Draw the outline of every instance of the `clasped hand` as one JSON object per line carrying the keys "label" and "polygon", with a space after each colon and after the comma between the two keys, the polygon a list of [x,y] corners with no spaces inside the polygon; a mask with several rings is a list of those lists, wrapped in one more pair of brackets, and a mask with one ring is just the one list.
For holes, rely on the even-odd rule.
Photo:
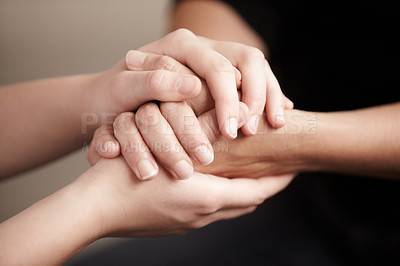
{"label": "clasped hand", "polygon": [[[259,204],[285,187],[293,179],[293,174],[273,176],[259,171],[257,175],[240,176],[224,174],[219,166],[225,163],[212,164],[214,157],[218,158],[219,151],[214,151],[213,143],[227,141],[229,145],[242,140],[231,140],[236,137],[238,128],[242,128],[244,134],[249,136],[257,134],[259,122],[268,123],[262,114],[266,102],[267,115],[270,127],[280,127],[284,125],[282,108],[292,108],[293,104],[283,95],[276,80],[264,58],[260,58],[259,52],[243,45],[223,42],[216,42],[192,35],[186,31],[169,34],[164,38],[137,51],[130,51],[126,58],[126,68],[132,71],[151,71],[158,81],[149,84],[153,87],[162,86],[157,91],[169,91],[178,84],[171,81],[170,77],[176,77],[180,74],[195,76],[201,79],[201,91],[192,93],[197,86],[191,86],[180,88],[197,96],[185,101],[181,98],[169,99],[175,102],[145,103],[134,112],[122,113],[116,117],[113,125],[102,125],[95,133],[88,155],[89,160],[97,170],[110,173],[112,177],[105,177],[103,189],[112,192],[114,204],[118,206],[117,211],[110,207],[107,217],[112,216],[110,234],[125,234],[130,231],[134,235],[160,235],[185,232],[189,229],[201,227],[216,220],[233,218],[253,211]],[[200,59],[194,55],[188,56],[189,49],[199,50],[204,58]],[[203,172],[213,173],[213,169],[218,169],[219,176],[194,172],[194,168]],[[182,50],[172,49],[174,41],[183,45]],[[142,182],[137,179],[149,180],[157,177],[149,182]],[[121,221],[121,213],[127,216]],[[178,179],[189,179],[182,182]],[[135,216],[128,220],[129,215]]]}

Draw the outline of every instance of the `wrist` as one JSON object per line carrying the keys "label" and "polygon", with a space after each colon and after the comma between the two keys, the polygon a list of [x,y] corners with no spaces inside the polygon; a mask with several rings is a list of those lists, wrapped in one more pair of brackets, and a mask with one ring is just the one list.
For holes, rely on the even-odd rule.
{"label": "wrist", "polygon": [[[274,159],[280,166],[284,173],[293,173],[307,171],[313,171],[317,169],[313,162],[311,154],[314,148],[318,133],[319,121],[319,113],[296,110],[286,110],[285,118],[286,122],[284,127],[277,129],[273,129],[270,127],[267,129],[270,133],[267,138],[271,139],[262,148],[267,157],[267,161],[271,159],[271,147],[276,147],[274,153]],[[277,145],[273,143],[279,143]]]}
{"label": "wrist", "polygon": [[99,221],[98,214],[91,202],[89,193],[77,182],[73,182],[49,196],[37,202],[22,212],[0,224],[0,246],[3,254],[0,255],[0,260],[6,263],[22,265],[28,264],[41,265],[60,265],[65,261],[74,255],[101,236],[101,231],[97,225]]}
{"label": "wrist", "polygon": [[[98,239],[105,236],[112,236],[117,235],[121,232],[130,231],[135,231],[136,219],[134,218],[127,219],[126,215],[137,212],[135,186],[133,186],[136,182],[137,178],[121,157],[114,159],[102,159],[99,161],[87,171],[76,181],[75,188],[76,194],[86,194],[86,208],[92,213],[88,219],[92,227],[91,239]],[[129,204],[126,202],[129,197]],[[129,208],[129,211],[124,208]]]}
{"label": "wrist", "polygon": [[[104,86],[108,87],[106,83],[107,79],[105,76],[108,72],[101,72],[97,73],[89,74],[81,76],[80,97],[80,105],[77,116],[81,122],[82,130],[82,134],[86,134],[90,139],[94,132],[98,127],[106,122],[112,123],[115,117],[115,114],[111,114],[112,111],[107,104],[108,102],[103,99],[108,97],[107,96]],[[105,121],[107,119],[110,121]]]}

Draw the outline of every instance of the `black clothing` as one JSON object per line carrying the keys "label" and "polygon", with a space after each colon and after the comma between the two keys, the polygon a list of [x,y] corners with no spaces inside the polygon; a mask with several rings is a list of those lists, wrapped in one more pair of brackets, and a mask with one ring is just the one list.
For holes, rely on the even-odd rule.
{"label": "black clothing", "polygon": [[[223,221],[180,237],[169,237],[161,240],[141,239],[130,240],[130,245],[119,246],[97,258],[96,263],[107,263],[107,253],[114,265],[124,261],[140,265],[400,265],[400,182],[362,177],[321,173],[300,175],[287,189],[266,202],[256,213],[230,221]],[[235,0],[226,2],[232,5],[254,28],[266,41],[270,50],[270,63],[286,95],[295,102],[295,108],[311,111],[334,111],[355,109],[399,101],[400,95],[397,81],[399,66],[398,39],[399,11],[394,1],[365,1],[358,3],[351,1],[312,1],[278,0],[267,1]],[[86,265],[94,260],[86,260]]]}

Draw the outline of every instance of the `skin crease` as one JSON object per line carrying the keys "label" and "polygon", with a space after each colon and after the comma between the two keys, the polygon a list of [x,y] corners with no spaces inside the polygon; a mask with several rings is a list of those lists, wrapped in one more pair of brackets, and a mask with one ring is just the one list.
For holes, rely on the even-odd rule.
{"label": "skin crease", "polygon": [[293,176],[265,177],[255,180],[246,178],[230,179],[197,173],[189,180],[181,181],[169,176],[162,168],[157,177],[150,182],[140,181],[125,163],[121,157],[114,159],[101,159],[91,168],[69,185],[38,202],[19,214],[0,224],[0,261],[6,265],[59,265],[95,240],[105,236],[162,236],[168,234],[182,234],[192,229],[202,227],[216,220],[227,219],[250,213],[267,198],[282,190],[292,180]]}
{"label": "skin crease", "polygon": [[[155,215],[162,218],[149,220],[160,224],[152,224],[161,235],[167,232],[181,232],[176,228],[162,228],[157,226],[167,221],[182,222],[184,228],[201,226],[211,220],[191,224],[198,213],[188,218],[186,225],[179,213],[175,217],[158,215],[166,213],[157,206],[165,206],[165,200],[172,197],[162,197],[143,199],[153,191],[165,191],[166,184],[183,184],[183,196],[193,196],[185,186],[193,185],[193,189],[199,189],[198,174],[185,181],[179,181],[166,176],[158,176],[150,182],[141,182],[139,186],[132,185],[139,181],[120,157],[114,160],[101,160],[73,184],[34,205],[18,215],[1,224],[0,229],[0,256],[1,261],[24,260],[19,264],[60,264],[92,241],[104,235],[112,235],[149,233],[141,220],[130,219],[129,214],[138,214],[142,217]],[[271,136],[261,130],[260,135],[266,138],[248,137],[245,150],[260,154],[248,161],[249,165],[241,165],[239,170],[256,176],[269,167],[263,165],[261,158],[267,163],[276,160],[274,156],[286,158],[288,163],[294,162],[295,168],[304,171],[332,171],[392,178],[398,178],[400,174],[399,151],[398,137],[400,133],[399,123],[400,103],[386,105],[351,111],[328,113],[312,113],[297,110],[289,111],[286,115],[295,114],[295,120],[287,119],[288,123],[283,129],[290,129],[290,123],[294,124],[294,132],[283,135],[282,153],[273,153],[274,149],[262,149],[261,143]],[[238,181],[256,185],[248,188],[250,198],[256,189],[262,187],[256,197],[246,203],[242,214],[250,212],[265,197],[283,189],[292,177],[259,180],[255,183],[249,183],[255,179],[214,179],[207,175],[201,175],[204,180],[215,181],[215,197],[208,197],[209,188],[199,188],[208,193],[200,204],[195,197],[192,207],[187,204],[188,210],[200,210],[201,217],[216,210],[222,210],[224,206],[221,202],[225,199],[226,207],[233,208],[232,198],[217,197],[228,184],[236,184],[234,188],[243,188],[243,183],[229,183]],[[238,150],[244,150],[229,145],[232,155],[225,154],[225,161],[231,156],[235,161],[243,155]],[[179,196],[174,203],[179,202],[184,198],[177,194],[175,185],[167,196]],[[296,131],[299,124],[301,129],[308,129],[310,118],[317,123],[308,130]],[[131,229],[120,225],[126,225],[127,221],[131,222]],[[242,32],[231,30],[240,38]],[[129,188],[138,189],[139,193],[132,193]],[[222,162],[216,153],[215,162]],[[241,145],[242,139],[231,144]],[[252,171],[251,165],[261,165]],[[235,24],[229,24],[230,29],[235,29]],[[275,190],[268,194],[267,188]],[[226,215],[232,218],[232,212]],[[225,195],[232,195],[230,190]],[[48,251],[53,256],[46,256]],[[202,35],[207,36],[207,30]],[[61,153],[66,151],[61,147]],[[282,166],[282,172],[287,170]],[[215,216],[216,220],[222,216]],[[203,202],[208,202],[206,207]]]}
{"label": "skin crease", "polygon": [[[197,132],[201,132],[201,128],[197,121],[197,116],[215,107],[214,101],[206,83],[202,79],[202,88],[198,96],[183,103],[175,102],[160,104],[160,109],[151,108],[147,110],[148,104],[142,106],[134,113],[125,113],[116,117],[113,127],[104,127],[95,133],[94,145],[98,154],[106,158],[113,158],[122,153],[131,168],[139,178],[149,180],[157,173],[158,165],[156,158],[166,170],[178,178],[184,179],[189,178],[193,170],[192,161],[207,165],[212,162],[212,146],[204,134],[194,136],[188,133],[180,134],[187,128],[192,127]],[[162,69],[176,71],[180,73],[194,75],[191,70],[169,57],[145,53],[137,51],[132,51],[128,54],[131,62],[142,61],[142,66],[132,66],[128,64],[129,69],[138,71]],[[267,98],[273,101],[278,100],[288,109],[293,108],[293,103],[283,95],[277,83],[267,91]],[[246,117],[240,126],[245,134],[250,135],[246,126],[251,120],[249,108],[242,101],[240,106],[247,109],[239,114]],[[243,100],[242,81],[242,75],[238,69],[236,75],[237,92],[239,100]],[[182,173],[182,166],[178,174],[175,169],[183,161],[189,164]],[[173,150],[160,152],[158,147],[169,147]],[[211,154],[205,157],[203,153],[205,146]],[[262,120],[263,123],[271,124],[270,119],[274,116],[269,115],[268,120]],[[220,44],[229,52],[227,45],[232,45],[229,43]],[[194,125],[183,125],[186,120]],[[222,131],[217,121],[218,132]],[[182,147],[179,142],[189,144]],[[161,115],[168,116],[168,121]],[[181,105],[180,110],[174,108]],[[142,147],[141,151],[134,147]],[[151,131],[155,134],[146,134]],[[136,133],[141,130],[141,135]],[[277,80],[271,77],[271,81]],[[143,164],[147,165],[145,170]],[[111,135],[115,134],[116,139]],[[179,128],[180,124],[184,128]]]}
{"label": "skin crease", "polygon": [[[383,106],[351,111],[327,113],[308,112],[299,110],[287,110],[286,119],[287,125],[280,129],[275,129],[268,125],[266,117],[262,117],[259,126],[259,133],[251,137],[240,135],[236,141],[229,141],[220,136],[215,112],[211,115],[204,116],[204,110],[198,109],[203,115],[199,117],[200,125],[192,130],[204,130],[210,143],[217,143],[217,147],[228,147],[214,151],[214,162],[206,167],[199,164],[194,165],[197,171],[232,177],[238,176],[257,177],[265,175],[271,175],[293,173],[303,171],[339,171],[343,173],[358,174],[391,178],[397,178],[400,171],[398,161],[400,148],[397,143],[396,137],[400,132],[397,124],[399,111],[400,105],[395,103]],[[150,148],[160,141],[159,137],[154,138],[156,132],[166,127],[159,127],[155,125],[150,128],[143,127],[148,117],[156,115],[165,117],[176,134],[179,136],[180,125],[173,126],[177,118],[168,114],[182,114],[184,105],[165,103],[161,103],[160,112],[155,104],[151,109],[145,105],[139,108],[140,116],[135,116],[135,121],[143,126],[135,129],[136,133],[148,134],[147,144]],[[103,147],[106,141],[112,142],[117,148],[112,152],[96,149],[98,156],[113,158],[120,154],[118,140],[123,147],[134,141],[128,138],[116,140],[110,129],[94,139],[95,147]],[[176,154],[171,154],[158,158],[162,164],[169,160],[169,165],[173,165]],[[205,107],[211,106],[200,101],[211,99],[202,97],[198,100],[194,99],[192,103]],[[136,160],[124,155],[134,172]],[[182,138],[180,140],[184,147],[190,147],[194,142],[185,143]],[[152,156],[150,150],[138,156]],[[136,127],[134,122],[126,127]],[[153,117],[157,122],[162,118]],[[140,122],[140,118],[145,119],[144,123]],[[120,128],[113,128],[117,133]],[[158,60],[155,56],[152,60]],[[155,107],[157,112],[152,111]],[[167,105],[171,107],[162,108]]]}
{"label": "skin crease", "polygon": [[[293,175],[261,178],[257,180],[244,178],[234,180],[195,172],[191,179],[183,183],[170,176],[161,167],[154,182],[140,182],[121,157],[111,160],[103,159],[69,185],[29,207],[24,211],[0,224],[0,261],[8,265],[49,265],[60,264],[97,239],[106,236],[154,236],[183,233],[221,219],[228,219],[250,213],[267,198],[282,190],[292,180]],[[147,71],[130,71],[124,59],[108,72],[41,80],[5,86],[0,90],[3,126],[1,132],[4,137],[1,145],[3,152],[1,171],[3,177],[25,170],[58,157],[77,148],[92,135],[95,128],[108,122],[101,119],[103,114],[115,115],[127,109],[134,110],[142,103],[154,99],[162,101],[180,101],[191,98],[200,93],[201,82],[198,77],[182,75],[176,72],[159,69]],[[266,79],[269,69],[263,57],[244,46],[231,43],[220,44],[214,41],[198,38],[185,29],[167,35],[168,40],[189,38],[186,43],[201,43],[198,50],[202,55],[211,53],[210,62],[214,62],[213,56],[225,57],[217,51],[222,49],[233,62],[239,61],[235,54],[245,57],[249,63],[255,56],[262,67],[258,75]],[[242,75],[251,64],[238,66],[241,72],[232,67],[232,63],[225,58],[230,74],[221,78],[230,79],[235,97],[239,98],[236,90]],[[99,120],[88,125],[86,135],[82,136],[82,116],[85,112],[100,116]],[[218,72],[206,65],[196,67],[206,78],[208,71],[212,71],[214,82],[204,81],[218,88],[219,81]],[[182,94],[177,86],[180,77],[191,78],[191,89]],[[153,51],[170,48],[171,43],[160,41],[146,47]],[[285,99],[279,88],[275,85],[275,97],[270,97],[282,105]],[[32,138],[20,138],[28,129]],[[141,96],[136,98],[126,97],[127,93]],[[264,109],[265,99],[259,103]],[[38,147],[45,141],[46,147]],[[257,89],[265,91],[264,85]],[[205,99],[211,94],[205,93]],[[159,192],[154,196],[153,191]],[[195,54],[192,50],[190,56]]]}
{"label": "skin crease", "polygon": [[[385,105],[349,111],[326,113],[310,113],[303,110],[303,117],[315,117],[313,123],[317,125],[315,134],[289,134],[283,145],[285,152],[285,158],[293,158],[293,163],[299,171],[330,171],[387,178],[400,178],[400,146],[396,136],[400,135],[399,113],[400,107],[399,102]],[[237,13],[225,4],[217,1],[182,1],[175,6],[171,20],[171,29],[185,27],[197,34],[207,37],[218,36],[219,40],[234,40],[256,46],[261,49],[267,45],[259,43],[260,37],[246,37],[254,35],[254,31],[246,23]],[[266,155],[271,161],[279,161],[281,155],[279,151],[276,158],[272,154]],[[296,123],[307,125],[309,120],[300,118]],[[269,140],[257,141],[262,144]],[[220,163],[218,155],[214,158]],[[234,150],[234,143],[230,146]],[[257,144],[253,148],[257,149]]]}
{"label": "skin crease", "polygon": [[[123,112],[135,110],[142,104],[150,100],[169,101],[180,101],[193,98],[200,92],[201,84],[199,78],[179,75],[176,71],[158,69],[154,71],[132,71],[127,67],[125,58],[108,71],[98,73],[38,80],[2,86],[0,92],[1,120],[4,125],[0,130],[3,139],[0,143],[1,151],[0,177],[4,177],[24,171],[60,157],[79,148],[90,140],[96,128],[104,124],[111,124],[116,115]],[[233,43],[222,43],[198,37],[188,30],[181,29],[170,33],[161,39],[141,48],[145,52],[151,52],[163,55],[176,55],[179,62],[190,66],[211,88],[211,93],[216,102],[219,124],[225,137],[230,139],[235,138],[229,134],[225,118],[237,118],[239,114],[239,100],[236,93],[237,77],[244,73],[255,76],[264,83],[274,78],[261,52],[250,47]],[[260,86],[250,82],[254,78],[249,78],[246,86],[241,89],[246,92],[246,104],[251,105],[254,113],[261,113],[264,108],[266,95],[264,85]],[[273,86],[275,94],[270,97],[271,117],[277,105],[281,105],[283,101],[279,87]],[[179,91],[176,85],[181,77],[189,78],[192,84],[184,86],[184,90]],[[238,65],[240,74],[233,66],[243,58],[247,59],[246,64]],[[28,129],[30,138],[22,136]],[[230,95],[230,101],[225,100],[224,95]],[[81,128],[84,120],[87,127]]]}

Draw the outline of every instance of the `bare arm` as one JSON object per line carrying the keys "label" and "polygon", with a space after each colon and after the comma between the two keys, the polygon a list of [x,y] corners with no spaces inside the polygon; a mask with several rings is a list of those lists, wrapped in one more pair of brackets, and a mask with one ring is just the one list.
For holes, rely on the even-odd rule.
{"label": "bare arm", "polygon": [[[287,122],[286,127],[279,129],[273,129],[261,123],[257,135],[250,138],[239,137],[236,141],[227,142],[220,137],[209,138],[211,142],[222,141],[219,145],[226,148],[215,154],[214,163],[206,167],[198,166],[197,170],[203,172],[226,176],[241,176],[256,177],[267,174],[278,174],[296,172],[309,172],[313,171],[330,172],[388,178],[400,178],[400,172],[400,115],[400,103],[396,103],[351,111],[323,113],[294,110],[287,110],[286,118]],[[202,125],[206,125],[210,136],[215,136],[216,129],[214,119],[205,121],[200,118]]]}
{"label": "bare arm", "polygon": [[196,173],[196,177],[185,181],[178,181],[161,170],[156,180],[144,182],[138,180],[120,157],[116,159],[100,161],[69,185],[33,205],[19,214],[0,224],[0,262],[5,265],[60,265],[93,241],[104,236],[161,236],[173,234],[181,234],[195,228],[202,227],[212,222],[223,219],[230,219],[251,212],[268,197],[282,190],[291,180],[293,176],[279,177],[266,177],[255,180],[244,178],[230,179]]}
{"label": "bare arm", "polygon": [[171,31],[180,28],[186,28],[192,31],[197,35],[203,36],[214,40],[229,41],[241,43],[257,48],[264,52],[267,56],[267,48],[264,42],[250,26],[241,17],[236,11],[226,4],[218,1],[210,0],[203,1],[182,1],[176,5],[171,18]]}
{"label": "bare arm", "polygon": [[[204,168],[200,171],[215,171],[220,174],[234,172],[242,165],[252,161],[256,162],[257,158],[244,152],[249,150],[246,145],[253,145],[256,151],[263,155],[266,163],[258,162],[253,166],[253,170],[243,170],[250,175],[256,175],[263,172],[274,173],[293,171],[330,171],[364,175],[388,177],[400,177],[400,171],[400,114],[400,103],[383,106],[372,107],[367,109],[342,112],[322,113],[312,113],[301,111],[287,111],[288,115],[286,120],[290,120],[285,128],[277,130],[282,133],[291,128],[292,133],[284,134],[273,134],[273,129],[268,129],[264,123],[260,123],[260,130],[263,126],[264,133],[252,138],[229,143],[230,147],[237,147],[238,152],[234,158],[228,153],[216,154],[215,161],[211,167]],[[255,46],[260,48],[260,39],[246,22],[231,8],[226,4],[216,1],[187,1],[178,2],[173,14],[172,27],[185,27],[200,35],[226,40],[233,40]],[[315,124],[317,130],[315,134],[307,134],[296,132],[299,126],[311,126]],[[237,159],[236,164],[231,161],[229,166],[224,161],[229,159]],[[301,120],[301,117],[309,119],[314,119],[314,121]]]}
{"label": "bare arm", "polygon": [[[40,80],[10,85],[0,88],[0,119],[2,123],[0,130],[1,139],[0,144],[0,178],[31,168],[57,158],[82,146],[83,143],[90,140],[95,129],[102,124],[112,123],[115,116],[121,112],[136,109],[143,103],[153,99],[162,100],[182,100],[189,99],[197,94],[200,90],[201,85],[199,79],[190,75],[189,79],[193,79],[192,86],[188,86],[184,92],[177,89],[175,85],[179,78],[185,76],[177,73],[154,71],[128,71],[125,65],[125,60],[124,59],[109,71],[87,75],[81,75]],[[163,78],[163,83],[157,84],[161,74]]]}
{"label": "bare arm", "polygon": [[81,119],[82,113],[89,112],[90,108],[86,109],[83,103],[87,101],[85,92],[85,88],[89,88],[94,81],[95,75],[84,75],[42,80],[6,86],[0,89],[0,104],[1,108],[0,117],[2,124],[0,131],[1,138],[0,145],[1,149],[0,162],[0,176],[7,176],[30,168],[61,156],[78,148],[85,141],[89,141],[93,128],[89,126],[87,135],[81,134]]}
{"label": "bare arm", "polygon": [[400,103],[385,105],[351,111],[324,113],[316,113],[317,125],[315,134],[308,134],[302,135],[300,139],[303,150],[300,154],[304,162],[305,170],[316,170],[329,171],[352,174],[356,174],[394,178],[400,178]]}

